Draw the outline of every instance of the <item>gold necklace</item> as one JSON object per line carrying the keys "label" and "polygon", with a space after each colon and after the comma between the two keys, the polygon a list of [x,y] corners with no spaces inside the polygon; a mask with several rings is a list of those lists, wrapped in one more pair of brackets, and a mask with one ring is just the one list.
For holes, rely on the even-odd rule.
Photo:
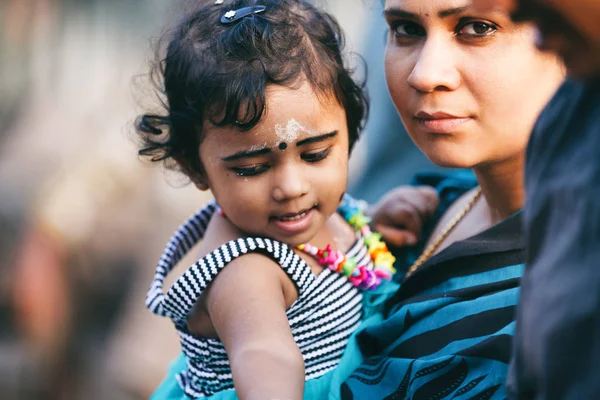
{"label": "gold necklace", "polygon": [[468,213],[473,207],[482,194],[481,188],[479,186],[468,203],[446,226],[440,235],[425,249],[421,255],[409,269],[405,277],[405,279],[411,275],[428,260],[429,260],[442,243],[455,228],[458,224]]}

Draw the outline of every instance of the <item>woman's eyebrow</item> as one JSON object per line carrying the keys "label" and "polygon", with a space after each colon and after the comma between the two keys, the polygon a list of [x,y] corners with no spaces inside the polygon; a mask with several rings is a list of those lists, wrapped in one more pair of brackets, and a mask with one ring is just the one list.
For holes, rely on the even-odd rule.
{"label": "woman's eyebrow", "polygon": [[438,12],[438,17],[443,18],[459,14],[461,14],[470,9],[472,7],[469,5],[465,5],[465,6],[450,8],[451,9],[442,10]]}
{"label": "woman's eyebrow", "polygon": [[[405,10],[398,8],[389,8],[384,10],[384,16],[387,17],[405,18],[412,19],[419,19],[420,15],[415,13],[409,12]],[[460,14],[470,9],[472,7],[469,5],[464,5],[466,6],[455,7],[438,11],[437,14],[439,18],[446,18],[455,15]]]}
{"label": "woman's eyebrow", "polygon": [[399,8],[388,8],[383,11],[384,17],[394,17],[401,18],[418,19],[420,15],[413,13],[409,12]]}
{"label": "woman's eyebrow", "polygon": [[243,150],[229,156],[223,157],[222,160],[225,161],[231,161],[238,160],[244,158],[249,158],[270,153],[273,149],[266,147],[261,149],[253,150]]}
{"label": "woman's eyebrow", "polygon": [[311,137],[297,142],[296,145],[298,147],[306,144],[318,142],[326,140],[332,137],[335,137],[338,133],[337,129],[336,131],[331,132],[326,134]]}

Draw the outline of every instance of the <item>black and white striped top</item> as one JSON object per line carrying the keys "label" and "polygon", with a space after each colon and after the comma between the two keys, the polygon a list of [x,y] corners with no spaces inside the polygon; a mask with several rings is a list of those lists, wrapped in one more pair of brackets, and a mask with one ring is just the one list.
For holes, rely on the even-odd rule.
{"label": "black and white striped top", "polygon": [[[197,336],[188,331],[186,323],[188,314],[199,297],[221,270],[235,258],[250,252],[261,253],[279,264],[298,288],[298,299],[286,312],[294,339],[302,353],[305,364],[306,380],[319,377],[337,366],[350,336],[360,323],[362,316],[362,294],[342,275],[325,269],[318,275],[313,274],[310,267],[286,244],[266,238],[240,238],[226,243],[198,261],[184,272],[164,295],[163,283],[166,276],[191,248],[202,239],[209,221],[218,206],[211,202],[185,222],[170,239],[159,261],[154,279],[146,298],[146,305],[152,312],[172,319],[180,336],[182,349],[187,361],[187,370],[177,376],[180,385],[187,395],[193,398],[209,396],[218,392],[234,388],[229,361],[222,342]],[[348,257],[355,257],[358,264],[373,267],[361,234],[357,233],[356,241],[346,253]]]}

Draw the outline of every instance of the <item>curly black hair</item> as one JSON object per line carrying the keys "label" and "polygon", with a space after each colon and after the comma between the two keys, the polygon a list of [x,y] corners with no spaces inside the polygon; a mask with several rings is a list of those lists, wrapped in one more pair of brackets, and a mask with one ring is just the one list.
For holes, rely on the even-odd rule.
{"label": "curly black hair", "polygon": [[[191,175],[204,172],[199,153],[204,121],[208,120],[217,126],[236,126],[242,131],[250,129],[259,122],[265,111],[265,95],[267,86],[272,84],[295,88],[306,80],[316,93],[328,96],[334,95],[339,104],[345,109],[351,150],[358,137],[368,115],[368,103],[364,82],[358,83],[352,77],[354,72],[348,68],[342,55],[344,41],[340,27],[333,17],[303,0],[227,0],[225,6],[216,6],[214,0],[197,2],[195,8],[180,21],[172,32],[165,35],[159,43],[157,58],[153,71],[159,91],[164,97],[164,112],[143,114],[136,119],[136,130],[143,142],[139,155],[150,157],[152,161],[177,161],[168,165],[178,165],[186,174]],[[230,24],[223,24],[219,21],[226,11],[264,4],[266,11],[248,16]],[[161,43],[166,44],[166,49],[161,50]]]}

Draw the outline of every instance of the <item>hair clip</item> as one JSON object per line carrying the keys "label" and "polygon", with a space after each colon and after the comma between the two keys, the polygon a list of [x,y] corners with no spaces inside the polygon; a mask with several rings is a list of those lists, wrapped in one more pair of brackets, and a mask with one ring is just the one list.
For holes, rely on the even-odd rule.
{"label": "hair clip", "polygon": [[263,5],[256,6],[252,6],[243,8],[236,10],[230,10],[225,13],[221,18],[220,22],[223,24],[230,24],[236,22],[245,17],[263,12],[265,11],[266,7]]}
{"label": "hair clip", "polygon": [[224,3],[224,0],[215,0],[215,4],[214,2],[215,5],[220,5]]}

